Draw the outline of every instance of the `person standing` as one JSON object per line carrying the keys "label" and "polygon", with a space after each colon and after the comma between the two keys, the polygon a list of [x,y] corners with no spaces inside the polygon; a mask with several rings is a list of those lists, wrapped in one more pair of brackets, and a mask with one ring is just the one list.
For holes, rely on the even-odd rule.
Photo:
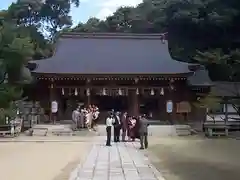
{"label": "person standing", "polygon": [[116,112],[115,119],[115,121],[113,125],[114,125],[114,142],[120,142],[120,132],[121,128],[120,113],[118,112]]}
{"label": "person standing", "polygon": [[80,109],[78,108],[74,110],[72,114],[72,121],[73,125],[72,123],[72,129],[75,130],[77,129],[79,121],[80,115]]}
{"label": "person standing", "polygon": [[84,109],[81,109],[80,116],[79,120],[80,120],[79,126],[81,127],[79,128],[84,128],[85,120],[85,114]]}
{"label": "person standing", "polygon": [[92,127],[95,132],[96,130],[97,123],[99,116],[100,113],[98,107],[95,106],[94,110],[93,111],[93,116]]}
{"label": "person standing", "polygon": [[139,120],[139,127],[140,143],[140,149],[145,149],[143,148],[147,149],[148,147],[148,131],[149,121],[147,119],[145,113]]}
{"label": "person standing", "polygon": [[111,146],[111,130],[113,125],[115,121],[115,119],[112,113],[111,112],[110,116],[107,117],[106,122],[106,133],[107,135],[106,146]]}
{"label": "person standing", "polygon": [[128,128],[128,121],[127,112],[124,112],[122,116],[121,121],[122,127],[121,125],[122,131],[122,140],[123,142],[127,141],[125,140]]}
{"label": "person standing", "polygon": [[92,131],[91,127],[92,123],[92,114],[91,109],[88,109],[86,115],[86,124],[89,131]]}
{"label": "person standing", "polygon": [[135,141],[136,135],[136,131],[138,130],[137,127],[137,118],[133,116],[132,118],[131,116],[129,127],[129,134],[130,140]]}

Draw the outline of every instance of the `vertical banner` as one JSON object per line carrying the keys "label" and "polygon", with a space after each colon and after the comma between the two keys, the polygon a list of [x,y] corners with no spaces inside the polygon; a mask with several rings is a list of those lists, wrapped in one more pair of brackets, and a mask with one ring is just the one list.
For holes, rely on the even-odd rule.
{"label": "vertical banner", "polygon": [[172,113],[173,111],[173,102],[170,100],[169,99],[166,103],[166,112],[168,113]]}

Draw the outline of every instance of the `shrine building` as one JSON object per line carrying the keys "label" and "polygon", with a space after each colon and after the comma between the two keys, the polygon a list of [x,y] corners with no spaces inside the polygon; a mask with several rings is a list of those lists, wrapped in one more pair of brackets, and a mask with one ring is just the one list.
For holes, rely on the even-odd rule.
{"label": "shrine building", "polygon": [[163,34],[140,34],[118,33],[64,33],[60,37],[57,43],[54,55],[48,59],[33,61],[37,66],[32,72],[35,79],[34,86],[27,90],[28,98],[34,101],[39,101],[41,106],[47,114],[51,115],[50,106],[53,100],[57,100],[59,108],[58,115],[60,120],[71,119],[71,112],[79,105],[85,105],[93,104],[99,107],[101,114],[101,118],[105,118],[107,112],[112,109],[122,112],[127,111],[130,115],[146,114],[152,118],[163,122],[169,120],[173,121],[182,120],[202,120],[206,118],[205,109],[198,108],[193,105],[199,93],[207,93],[212,85],[206,71],[198,65],[181,62],[172,59],[169,53],[168,44]]}

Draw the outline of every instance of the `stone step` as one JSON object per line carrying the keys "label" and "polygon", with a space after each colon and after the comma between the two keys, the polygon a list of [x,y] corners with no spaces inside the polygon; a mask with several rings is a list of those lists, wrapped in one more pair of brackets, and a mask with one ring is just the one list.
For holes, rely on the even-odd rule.
{"label": "stone step", "polygon": [[176,134],[179,136],[188,136],[192,134],[192,131],[190,126],[186,125],[177,125],[175,126],[176,130]]}
{"label": "stone step", "polygon": [[32,135],[33,136],[47,136],[48,132],[47,130],[40,130],[36,129],[36,131],[34,128]]}
{"label": "stone step", "polygon": [[192,134],[191,131],[178,131],[176,132],[178,136],[188,136]]}
{"label": "stone step", "polygon": [[65,127],[65,128],[51,129],[53,130],[49,131],[49,135],[51,132],[51,135],[64,136],[64,135],[67,136],[71,136],[75,133],[74,132],[71,128]]}
{"label": "stone step", "polygon": [[52,131],[52,133],[51,131],[52,135],[61,136],[71,136],[75,135],[73,131]]}

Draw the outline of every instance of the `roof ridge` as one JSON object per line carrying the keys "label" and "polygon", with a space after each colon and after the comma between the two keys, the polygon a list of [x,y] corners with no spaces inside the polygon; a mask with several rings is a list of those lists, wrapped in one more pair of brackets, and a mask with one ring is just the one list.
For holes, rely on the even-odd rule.
{"label": "roof ridge", "polygon": [[101,38],[107,39],[111,38],[116,39],[114,38],[119,39],[119,38],[122,39],[160,39],[162,38],[167,39],[164,37],[168,34],[166,33],[153,33],[149,34],[131,33],[80,33],[72,32],[68,32],[66,33],[62,33],[60,36],[60,38],[90,38],[103,39]]}

